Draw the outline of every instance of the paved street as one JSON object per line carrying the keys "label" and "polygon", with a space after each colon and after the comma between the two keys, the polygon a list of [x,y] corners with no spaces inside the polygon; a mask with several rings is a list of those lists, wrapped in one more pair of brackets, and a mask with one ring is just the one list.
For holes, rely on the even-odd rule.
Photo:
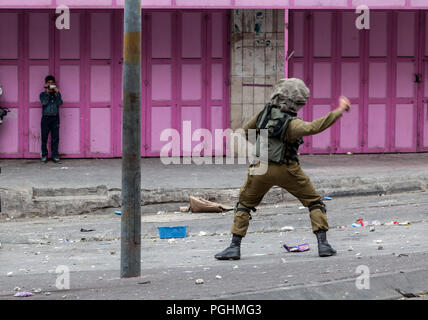
{"label": "paved street", "polygon": [[[395,289],[406,292],[421,293],[428,290],[428,251],[427,216],[428,192],[414,192],[381,196],[337,198],[327,202],[331,230],[328,235],[331,243],[338,251],[338,255],[330,258],[318,258],[316,248],[316,239],[311,233],[307,211],[299,209],[300,203],[292,202],[277,206],[260,207],[250,226],[250,233],[243,241],[241,261],[216,261],[212,256],[227,246],[230,240],[229,230],[233,214],[163,214],[143,215],[142,277],[134,279],[119,279],[120,254],[120,217],[114,214],[8,220],[0,222],[0,299],[228,299],[289,299],[291,295],[307,299],[313,298],[354,299],[397,299],[402,297]],[[188,225],[188,237],[171,241],[157,238],[155,226]],[[372,290],[358,290],[355,285],[356,270],[361,264],[369,267]],[[55,286],[57,275],[55,271],[60,264],[70,268],[70,290],[58,290]],[[370,227],[352,228],[351,224],[360,218],[369,221],[377,220],[383,224],[393,221],[410,221],[409,226],[389,225],[375,226],[375,231],[370,231]],[[307,241],[312,249],[303,253],[286,253],[282,245],[296,245]],[[42,291],[29,298],[13,298],[17,286],[22,291]],[[283,226],[293,226],[295,231],[281,232]],[[195,279],[204,279],[204,284],[196,285]],[[390,291],[380,289],[386,283]],[[81,228],[95,231],[81,232]]]}

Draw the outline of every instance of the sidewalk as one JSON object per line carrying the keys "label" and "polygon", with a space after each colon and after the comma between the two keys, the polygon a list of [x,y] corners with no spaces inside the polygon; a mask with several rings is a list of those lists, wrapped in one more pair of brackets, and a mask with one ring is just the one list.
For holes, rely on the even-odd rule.
{"label": "sidewalk", "polygon": [[[0,194],[2,204],[0,218],[10,216],[17,217],[57,215],[67,215],[111,211],[120,207],[121,167],[121,159],[87,159],[83,160],[65,159],[58,165],[51,163],[43,165],[37,160],[0,160]],[[301,156],[302,167],[309,176],[320,194],[337,197],[424,190],[428,189],[428,153],[414,154],[337,155],[313,155]],[[142,211],[146,213],[155,213],[159,211],[178,211],[179,206],[187,204],[190,195],[200,196],[210,200],[234,205],[239,189],[245,180],[248,165],[163,165],[158,158],[141,159],[142,173]],[[293,199],[288,193],[278,188],[273,188],[265,197],[263,204],[274,204]]]}

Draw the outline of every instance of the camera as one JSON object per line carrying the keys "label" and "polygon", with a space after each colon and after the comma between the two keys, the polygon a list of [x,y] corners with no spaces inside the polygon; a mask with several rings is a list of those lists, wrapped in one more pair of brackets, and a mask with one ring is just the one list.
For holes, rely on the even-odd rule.
{"label": "camera", "polygon": [[3,120],[3,119],[7,114],[10,110],[9,109],[4,107],[0,107],[0,124],[2,124]]}
{"label": "camera", "polygon": [[56,87],[56,85],[49,85],[44,87],[46,89],[55,89]]}

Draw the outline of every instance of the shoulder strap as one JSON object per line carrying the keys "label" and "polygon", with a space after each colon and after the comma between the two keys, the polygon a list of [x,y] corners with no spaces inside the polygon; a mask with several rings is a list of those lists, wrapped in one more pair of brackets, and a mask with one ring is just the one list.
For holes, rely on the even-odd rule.
{"label": "shoulder strap", "polygon": [[267,103],[264,108],[262,112],[260,113],[256,123],[257,128],[260,129],[265,129],[267,124],[271,117],[272,104],[271,103]]}

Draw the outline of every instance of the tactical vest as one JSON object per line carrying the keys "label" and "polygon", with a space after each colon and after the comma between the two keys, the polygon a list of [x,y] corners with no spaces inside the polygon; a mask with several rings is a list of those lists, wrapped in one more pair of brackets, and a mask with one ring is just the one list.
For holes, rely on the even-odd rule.
{"label": "tactical vest", "polygon": [[[289,161],[293,160],[299,162],[298,155],[298,150],[301,144],[303,144],[303,139],[301,138],[293,143],[286,142],[286,134],[289,124],[297,116],[280,111],[278,107],[274,106],[269,102],[258,116],[256,124],[257,128],[256,151],[256,156],[261,160],[280,164],[285,163],[289,164]],[[261,139],[260,134],[260,129],[267,129],[268,131],[267,147],[268,153],[268,159],[265,159],[264,155],[260,151],[262,147],[266,148],[264,139]]]}

